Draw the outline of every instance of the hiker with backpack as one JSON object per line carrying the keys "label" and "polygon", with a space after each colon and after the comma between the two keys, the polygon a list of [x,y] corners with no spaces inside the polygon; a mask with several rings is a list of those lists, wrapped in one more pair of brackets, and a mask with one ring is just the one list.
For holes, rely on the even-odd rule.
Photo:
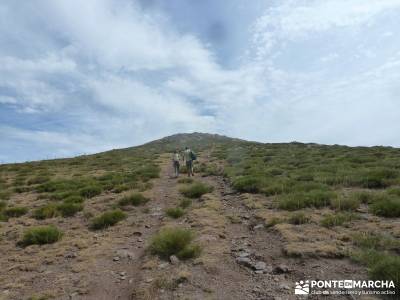
{"label": "hiker with backpack", "polygon": [[180,155],[178,150],[176,149],[173,154],[172,163],[173,161],[174,174],[176,178],[179,176],[180,162]]}
{"label": "hiker with backpack", "polygon": [[197,159],[196,155],[194,153],[190,148],[186,147],[185,146],[184,155],[184,159],[186,163],[186,165],[188,177],[193,176],[194,176],[193,163],[193,161]]}

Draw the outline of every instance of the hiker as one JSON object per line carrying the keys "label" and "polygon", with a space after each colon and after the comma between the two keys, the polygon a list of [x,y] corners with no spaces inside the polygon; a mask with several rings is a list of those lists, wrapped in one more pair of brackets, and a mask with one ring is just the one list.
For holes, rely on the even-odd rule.
{"label": "hiker", "polygon": [[193,163],[194,160],[196,160],[196,157],[193,151],[187,147],[185,147],[184,154],[183,156],[186,163],[186,165],[188,177],[193,176],[194,176]]}
{"label": "hiker", "polygon": [[180,162],[179,163],[180,159],[180,155],[178,150],[176,149],[174,152],[172,160],[173,161],[173,165],[175,177],[177,177],[179,176]]}

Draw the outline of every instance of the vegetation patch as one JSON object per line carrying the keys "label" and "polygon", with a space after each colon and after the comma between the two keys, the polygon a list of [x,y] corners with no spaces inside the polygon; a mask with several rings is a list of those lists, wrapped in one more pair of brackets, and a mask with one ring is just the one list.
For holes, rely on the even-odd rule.
{"label": "vegetation patch", "polygon": [[137,206],[145,204],[150,200],[143,195],[144,194],[138,193],[133,193],[120,199],[118,203],[121,206],[125,206],[130,205]]}
{"label": "vegetation patch", "polygon": [[181,199],[178,206],[184,209],[188,208],[190,205],[191,207],[192,201],[191,199],[183,198],[185,199]]}
{"label": "vegetation patch", "polygon": [[400,217],[400,198],[394,197],[388,197],[386,198],[375,202],[371,204],[370,209],[371,212],[376,215],[384,217],[393,218]]}
{"label": "vegetation patch", "polygon": [[91,198],[101,194],[102,190],[102,189],[100,186],[96,185],[89,185],[91,186],[87,186],[79,190],[79,194],[83,197],[87,198]]}
{"label": "vegetation patch", "polygon": [[202,183],[200,182],[196,182],[180,189],[180,193],[189,198],[198,198],[202,196],[204,194],[209,193],[213,191],[213,187]]}
{"label": "vegetation patch", "polygon": [[120,210],[114,210],[112,211],[108,211],[92,219],[91,223],[90,224],[90,228],[94,230],[99,230],[107,228],[116,224],[126,218],[126,214]]}
{"label": "vegetation patch", "polygon": [[28,208],[24,207],[11,207],[4,209],[4,211],[3,212],[6,217],[10,218],[14,217],[15,218],[20,217],[24,215],[28,212]]}
{"label": "vegetation patch", "polygon": [[295,225],[300,225],[305,224],[310,222],[310,217],[308,216],[303,212],[296,212],[291,215],[288,220],[289,223]]}
{"label": "vegetation patch", "polygon": [[33,215],[34,218],[40,220],[51,218],[55,217],[59,215],[59,212],[57,208],[57,205],[53,204],[49,204],[44,206],[43,206],[34,210]]}
{"label": "vegetation patch", "polygon": [[24,234],[22,239],[18,244],[25,247],[31,245],[36,244],[38,245],[49,244],[57,242],[61,238],[63,234],[59,229],[55,227],[50,225],[51,226],[44,226],[34,227],[27,230]]}
{"label": "vegetation patch", "polygon": [[154,236],[151,242],[150,249],[151,253],[159,256],[164,259],[168,259],[171,255],[175,255],[181,259],[188,259],[193,258],[199,256],[201,250],[199,246],[195,244],[191,244],[194,238],[194,234],[191,230],[179,228],[164,228],[158,233]]}
{"label": "vegetation patch", "polygon": [[82,210],[83,210],[83,205],[79,203],[67,202],[57,205],[57,209],[63,217],[71,217],[75,215],[78,212]]}
{"label": "vegetation patch", "polygon": [[353,211],[358,209],[360,205],[360,200],[356,197],[352,196],[348,197],[345,196],[341,196],[336,198],[331,199],[331,201],[330,205],[333,209],[341,211]]}
{"label": "vegetation patch", "polygon": [[336,193],[329,191],[316,190],[312,190],[307,192],[302,192],[284,195],[280,196],[278,199],[278,208],[291,211],[302,209],[308,207],[313,207],[318,208],[326,206],[331,202],[331,200],[336,198]]}
{"label": "vegetation patch", "polygon": [[166,210],[166,214],[170,217],[175,219],[179,218],[183,216],[185,212],[181,207],[178,207],[174,208],[169,208]]}
{"label": "vegetation patch", "polygon": [[321,221],[321,225],[324,227],[328,228],[332,228],[332,227],[344,225],[344,224],[353,220],[358,219],[357,215],[356,215],[352,213],[338,213],[334,214],[329,214],[325,215]]}

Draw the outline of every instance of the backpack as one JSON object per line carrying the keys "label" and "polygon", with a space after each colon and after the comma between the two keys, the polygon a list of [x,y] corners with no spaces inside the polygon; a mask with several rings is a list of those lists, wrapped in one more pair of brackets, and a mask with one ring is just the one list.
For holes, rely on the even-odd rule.
{"label": "backpack", "polygon": [[192,160],[196,160],[197,158],[197,157],[193,151],[191,151],[190,154],[190,156]]}

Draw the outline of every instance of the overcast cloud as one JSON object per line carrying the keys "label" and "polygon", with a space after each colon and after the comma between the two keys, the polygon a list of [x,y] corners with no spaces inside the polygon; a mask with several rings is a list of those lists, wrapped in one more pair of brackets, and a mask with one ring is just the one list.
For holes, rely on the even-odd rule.
{"label": "overcast cloud", "polygon": [[145,0],[140,1],[124,0],[37,0],[25,1],[3,0],[0,4],[0,161],[8,162],[70,156],[135,145],[178,132],[210,132],[265,142],[283,142],[294,141],[357,145],[386,145],[399,146],[400,116],[400,0],[324,0],[247,1]]}

